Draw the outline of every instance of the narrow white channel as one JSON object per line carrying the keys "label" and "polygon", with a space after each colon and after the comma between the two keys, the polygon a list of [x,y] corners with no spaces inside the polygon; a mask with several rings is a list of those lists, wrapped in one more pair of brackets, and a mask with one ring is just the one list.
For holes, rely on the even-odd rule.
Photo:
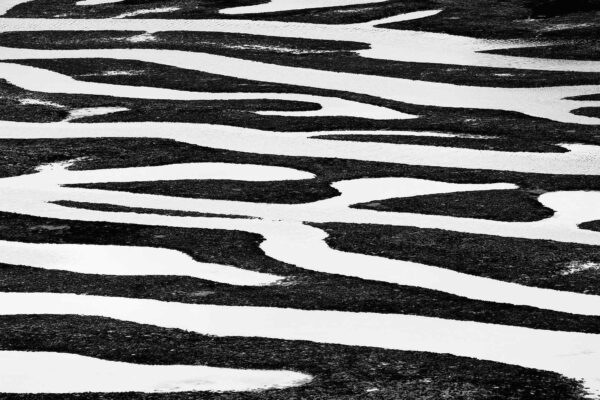
{"label": "narrow white channel", "polygon": [[335,7],[381,3],[389,0],[271,0],[264,3],[256,5],[248,6],[227,8],[220,10],[220,13],[233,15],[238,14],[244,14],[267,13],[294,10],[312,9],[321,8]]}
{"label": "narrow white channel", "polygon": [[[341,196],[311,204],[283,205],[179,198],[60,187],[68,183],[184,179],[244,179],[250,181],[315,178],[311,173],[284,168],[210,163],[76,172],[59,165],[46,166],[37,174],[1,179],[0,210],[44,217],[248,231],[265,236],[261,247],[268,256],[306,269],[438,290],[473,299],[529,306],[584,315],[599,315],[600,296],[541,289],[467,275],[427,265],[331,250],[324,242],[327,234],[302,222],[376,223],[446,229],[464,232],[600,245],[600,233],[577,229],[577,223],[600,218],[598,192],[560,192],[543,194],[539,200],[556,211],[555,217],[533,223],[510,223],[462,218],[349,209],[351,203],[391,197],[466,190],[511,189],[513,185],[457,185],[397,178],[353,180],[334,184]],[[149,300],[43,293],[0,293],[0,315],[46,314],[99,316],[220,336],[260,337],[453,354],[556,372],[575,379],[582,379],[597,395],[600,391],[600,335],[550,331],[405,315],[181,304]],[[579,175],[600,175],[600,151],[597,146],[567,145],[568,153],[518,153],[424,146],[315,140],[312,133],[280,133],[196,124],[35,124],[1,123],[1,138],[131,137],[167,138],[204,146],[261,154],[342,158],[445,167]],[[239,78],[351,92],[420,105],[503,110],[564,122],[599,124],[600,120],[571,114],[573,108],[600,105],[600,102],[573,102],[564,97],[600,93],[600,85],[510,89],[466,86],[282,66],[208,54],[163,50],[105,49],[93,50],[39,50],[0,48],[3,59],[101,57],[145,61]],[[361,24],[333,25],[233,20],[61,20],[0,18],[0,31],[55,30],[143,30],[147,40],[154,31],[175,30],[229,32],[369,43],[370,48],[358,52],[361,56],[393,60],[540,70],[600,72],[599,61],[532,59],[480,53],[485,50],[532,45],[527,43],[495,42],[448,35],[373,28],[375,24],[434,15],[435,10]],[[0,352],[0,392],[15,393],[221,391],[252,390],[300,385],[311,377],[287,371],[249,371],[193,366],[141,366],[57,353]],[[221,265],[198,263],[181,253],[163,249],[112,246],[60,245],[0,242],[0,262],[84,273],[124,275],[183,275],[243,286],[275,283],[280,277]],[[203,93],[82,82],[43,69],[0,63],[0,77],[27,89],[51,93],[89,94],[178,100],[269,99],[305,101],[321,104],[322,110],[281,115],[349,115],[383,119],[412,117],[389,109],[333,98],[293,94]],[[72,209],[50,203],[57,200],[100,202],[124,206],[247,215],[259,219],[201,218]],[[225,13],[270,12],[314,7],[317,1],[277,0],[259,5],[221,10]],[[169,7],[121,14],[120,18],[177,10]],[[361,4],[366,1],[324,0],[318,6]],[[24,0],[9,0],[0,5],[1,15]],[[99,4],[100,0],[82,0],[78,4]]]}
{"label": "narrow white channel", "polygon": [[[312,69],[278,65],[198,52],[189,52],[174,50],[134,49],[54,50],[41,50],[0,48],[3,59],[101,58],[144,61],[186,69],[251,80],[357,93],[394,101],[429,106],[502,110],[517,112],[536,117],[562,122],[598,125],[600,119],[571,114],[572,109],[588,106],[599,105],[599,101],[578,102],[564,98],[600,93],[600,85],[559,86],[535,88],[511,88],[464,86],[442,83]],[[0,67],[0,76],[19,86],[32,90],[79,93],[93,94],[85,90],[91,83],[84,84],[71,78],[64,79],[65,89],[42,89],[54,83],[40,79],[41,74],[49,74],[39,69],[6,63]],[[94,84],[95,95],[100,88],[105,84]],[[152,89],[153,93],[166,89]],[[147,88],[138,88],[134,90],[150,90]]]}
{"label": "narrow white channel", "polygon": [[177,11],[181,8],[178,7],[159,7],[151,9],[141,9],[133,11],[120,14],[114,17],[115,19],[128,18],[135,17],[139,15],[155,14],[166,13]]}
{"label": "narrow white channel", "polygon": [[[322,158],[336,158],[438,167],[569,175],[600,175],[600,146],[572,144],[561,145],[569,152],[558,153],[517,152],[438,147],[434,146],[311,139],[312,136],[319,136],[323,132],[271,132],[239,127],[203,124],[165,123],[146,122],[142,123],[89,123],[67,124],[20,123],[0,121],[0,139],[45,139],[114,137],[123,138],[163,138],[201,146],[249,153]],[[361,131],[363,135],[373,131]]]}
{"label": "narrow white channel", "polygon": [[560,71],[600,72],[600,61],[549,59],[507,56],[507,55],[482,53],[482,51],[507,48],[539,46],[545,43],[489,40],[421,31],[394,30],[374,27],[379,24],[431,16],[436,14],[441,10],[430,10],[421,12],[402,14],[381,20],[377,20],[359,24],[324,24],[250,20],[231,20],[133,19],[52,19],[0,18],[0,31],[63,31],[67,30],[102,31],[146,31],[151,32],[166,31],[219,32],[238,33],[282,37],[360,42],[369,44],[371,48],[358,53],[365,57],[401,61],[487,67]]}
{"label": "narrow white channel", "polygon": [[124,182],[148,181],[199,180],[227,180],[256,181],[304,180],[316,178],[314,174],[296,169],[284,167],[252,164],[239,164],[214,162],[198,163],[187,163],[152,166],[121,168],[111,168],[107,170],[71,170],[67,169],[73,162],[65,162],[43,165],[38,168],[38,173],[52,178],[54,182],[62,184],[79,183]]}
{"label": "narrow white channel", "polygon": [[[288,93],[221,93],[185,91],[150,87],[121,85],[81,81],[77,80],[65,75],[44,69],[8,63],[0,63],[0,77],[15,85],[27,90],[45,93],[78,94],[96,95],[129,98],[192,101],[247,100],[272,100],[306,102],[320,104],[320,109],[313,111],[272,111],[256,112],[260,114],[306,117],[333,116],[345,116],[375,119],[406,119],[414,116],[383,107],[341,99],[340,98]],[[69,120],[89,115],[99,115],[124,110],[123,108],[105,107],[80,109],[70,116]]]}
{"label": "narrow white channel", "polygon": [[67,271],[88,274],[93,274],[127,276],[186,276],[228,284],[244,286],[254,286],[274,284],[284,278],[270,274],[255,272],[221,264],[197,262],[190,257],[178,251],[159,248],[128,246],[28,243],[0,241],[0,262],[6,264],[21,265],[51,270]]}
{"label": "narrow white channel", "polygon": [[[233,230],[252,232],[262,235],[266,240],[260,245],[266,255],[301,268],[441,291],[472,299],[528,306],[583,315],[598,315],[600,311],[600,296],[531,287],[461,273],[429,265],[333,250],[323,242],[327,235],[321,230],[305,225],[304,221],[319,222],[372,223],[425,227],[504,236],[564,241],[600,245],[600,233],[577,228],[581,220],[593,220],[600,212],[595,205],[600,192],[564,192],[558,196],[584,196],[576,201],[555,202],[557,217],[536,222],[516,223],[431,215],[392,213],[348,208],[355,203],[393,197],[402,197],[448,192],[516,188],[510,184],[463,185],[403,178],[358,179],[334,184],[342,195],[330,199],[304,204],[270,204],[173,197],[89,189],[69,188],[63,187],[64,182],[73,183],[118,181],[119,170],[111,177],[112,170],[70,171],[58,167],[45,167],[40,173],[1,179],[0,184],[3,196],[0,200],[0,210],[49,218]],[[243,215],[255,217],[251,219],[180,217],[128,212],[107,212],[65,207],[51,203],[60,200],[121,205],[119,206]]]}
{"label": "narrow white channel", "polygon": [[90,6],[106,4],[109,4],[121,2],[124,0],[81,0],[74,3],[78,6]]}
{"label": "narrow white channel", "polygon": [[35,394],[39,393],[58,394],[95,392],[99,393],[136,392],[153,393],[209,391],[213,392],[230,391],[236,392],[286,388],[306,384],[312,379],[309,375],[290,371],[232,369],[193,365],[145,365],[111,361],[73,354],[44,352],[0,351],[0,393],[22,393]]}
{"label": "narrow white channel", "polygon": [[539,330],[499,325],[441,319],[408,315],[312,311],[258,307],[238,307],[173,303],[149,300],[41,293],[0,293],[0,314],[7,315],[26,314],[43,314],[100,316],[162,327],[182,329],[208,335],[225,336],[258,337],[291,340],[306,340],[314,342],[376,347],[390,349],[444,353],[493,361],[556,372],[575,379],[584,379],[587,386],[597,393],[600,389],[600,371],[596,367],[600,362],[600,335]]}

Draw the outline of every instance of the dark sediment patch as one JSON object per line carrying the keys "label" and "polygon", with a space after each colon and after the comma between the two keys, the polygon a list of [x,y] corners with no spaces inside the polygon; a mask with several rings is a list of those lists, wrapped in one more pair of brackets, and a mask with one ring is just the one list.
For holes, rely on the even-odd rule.
{"label": "dark sediment patch", "polygon": [[595,0],[536,0],[526,0],[525,4],[531,9],[534,16],[543,17],[547,17],[558,16],[573,13],[589,11],[595,11],[600,10],[600,3]]}
{"label": "dark sediment patch", "polygon": [[121,276],[82,274],[56,270],[47,270],[22,266],[0,265],[0,292],[42,292],[71,293],[106,296],[140,298],[200,304],[294,308],[309,310],[325,310],[407,314],[527,327],[539,329],[600,333],[600,317],[576,315],[527,307],[473,300],[432,290],[304,270],[267,257],[258,246],[263,240],[259,235],[237,231],[165,227],[41,218],[12,214],[0,213],[0,239],[37,243],[65,243],[159,247],[182,251],[198,261],[225,264],[256,271],[276,274],[286,278],[282,283],[268,286],[235,286],[188,277],[166,276]]}
{"label": "dark sediment patch", "polygon": [[600,270],[589,270],[568,274],[572,263],[600,263],[600,247],[570,243],[504,237],[456,232],[437,229],[423,229],[411,227],[357,224],[326,223],[328,224],[313,224],[329,233],[328,244],[335,249],[427,264],[475,275],[531,286],[597,295],[600,294]]}
{"label": "dark sediment patch", "polygon": [[[388,135],[382,134],[372,135],[367,133],[363,134],[337,135],[333,134],[312,136],[315,138],[326,140],[351,141],[363,142],[405,144],[445,147],[454,147],[475,149],[480,150],[513,151],[518,152],[530,147],[529,141],[521,141],[515,138],[510,140],[496,137],[479,135],[475,137],[468,135],[453,137],[420,136],[416,131],[413,136],[397,135]],[[536,152],[552,152],[556,153],[565,152],[564,148],[552,144],[538,143],[535,149]]]}
{"label": "dark sediment patch", "polygon": [[167,364],[204,365],[233,368],[272,369],[285,369],[311,374],[314,378],[310,383],[296,388],[280,389],[258,392],[231,393],[107,394],[62,394],[58,395],[38,394],[2,394],[4,400],[73,400],[83,398],[93,400],[181,400],[202,399],[219,400],[266,399],[270,400],[307,399],[335,400],[356,398],[389,400],[401,398],[423,399],[448,397],[454,399],[507,399],[534,400],[541,399],[584,400],[585,393],[581,384],[557,374],[498,363],[448,355],[382,349],[257,338],[225,337],[206,336],[180,330],[160,328],[103,318],[74,316],[4,316],[0,317],[0,327],[5,334],[0,337],[0,350],[66,352],[116,361],[162,365]]}
{"label": "dark sediment patch", "polygon": [[589,60],[600,61],[600,46],[597,41],[589,40],[579,40],[579,41],[563,44],[551,45],[547,45],[536,47],[531,47],[504,49],[488,51],[488,53],[522,57],[561,59],[578,60]]}
{"label": "dark sediment patch", "polygon": [[460,192],[388,199],[353,205],[353,208],[392,212],[445,215],[466,218],[476,218],[512,222],[527,222],[536,221],[551,217],[555,211],[546,207],[537,201],[538,194],[520,190],[490,190],[483,191]]}
{"label": "dark sediment patch", "polygon": [[132,207],[128,207],[99,203],[92,203],[69,201],[54,201],[53,204],[61,205],[67,207],[108,212],[119,212],[143,214],[149,214],[182,217],[195,217],[218,218],[245,219],[251,219],[252,217],[238,215],[220,214],[194,212],[174,210],[158,209],[153,209]]}
{"label": "dark sediment patch", "polygon": [[389,28],[427,31],[475,37],[499,39],[542,39],[546,38],[567,39],[590,39],[590,30],[598,30],[600,26],[597,20],[595,11],[600,10],[600,4],[592,0],[591,7],[581,6],[581,1],[564,0],[556,1],[554,6],[547,1],[511,0],[499,2],[490,2],[486,0],[461,1],[453,0],[432,0],[428,5],[427,9],[444,9],[439,14],[426,18],[406,21],[384,25]]}
{"label": "dark sediment patch", "polygon": [[600,232],[600,220],[597,220],[593,221],[589,221],[578,225],[579,228],[593,231],[597,231]]}
{"label": "dark sediment patch", "polygon": [[571,97],[569,99],[573,100],[590,101],[600,101],[600,93],[597,94],[587,95]]}
{"label": "dark sediment patch", "polygon": [[584,108],[580,108],[573,111],[573,114],[585,116],[595,118],[600,118],[600,107],[582,107]]}
{"label": "dark sediment patch", "polygon": [[127,182],[119,183],[103,183],[68,185],[74,187],[111,190],[189,198],[203,198],[238,201],[272,203],[297,204],[311,202],[337,196],[340,193],[325,182],[316,183],[311,180],[301,181],[282,181],[260,182],[217,180],[180,180],[174,181]]}

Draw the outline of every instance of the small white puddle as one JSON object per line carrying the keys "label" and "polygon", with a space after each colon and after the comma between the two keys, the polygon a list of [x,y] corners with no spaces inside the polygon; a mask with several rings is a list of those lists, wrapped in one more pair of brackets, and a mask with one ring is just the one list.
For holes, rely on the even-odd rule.
{"label": "small white puddle", "polygon": [[338,50],[322,50],[304,49],[300,47],[292,48],[294,47],[287,47],[272,45],[257,45],[253,44],[243,45],[236,45],[223,43],[219,43],[219,47],[228,49],[245,50],[267,50],[274,51],[280,53],[303,54],[314,54],[333,53]]}
{"label": "small white puddle", "polygon": [[302,180],[315,178],[315,174],[291,168],[275,166],[248,164],[236,164],[212,162],[200,163],[185,163],[143,167],[115,168],[103,170],[72,170],[66,169],[74,162],[70,161],[61,163],[46,164],[37,168],[40,174],[21,176],[33,179],[43,176],[51,176],[54,183],[63,185],[71,183],[133,182],[138,181],[193,180],[201,180],[208,179],[254,181]]}
{"label": "small white puddle", "polygon": [[600,263],[590,262],[572,262],[565,266],[565,269],[561,273],[561,275],[570,275],[588,271],[600,271]]}
{"label": "small white puddle", "polygon": [[68,116],[63,122],[71,121],[86,117],[105,115],[119,112],[128,111],[129,109],[122,107],[93,107],[91,108],[85,108],[75,109],[71,111]]}
{"label": "small white puddle", "polygon": [[133,43],[151,42],[156,40],[152,33],[145,33],[143,34],[137,35],[130,38],[127,40]]}
{"label": "small white puddle", "polygon": [[109,4],[121,2],[124,0],[81,0],[74,3],[78,6],[90,6],[106,4]]}
{"label": "small white puddle", "polygon": [[131,12],[124,13],[114,17],[116,19],[135,17],[135,16],[142,15],[160,13],[165,13],[172,12],[176,11],[180,9],[179,7],[161,7],[163,8],[146,9],[133,11]]}
{"label": "small white puddle", "polygon": [[19,103],[23,105],[39,105],[52,107],[57,108],[66,108],[63,105],[49,101],[39,100],[40,99],[25,98],[27,99],[23,99],[19,100]]}
{"label": "small white puddle", "polygon": [[132,392],[155,393],[209,391],[213,392],[230,391],[250,391],[285,388],[298,386],[308,383],[312,379],[309,375],[290,371],[233,369],[193,365],[145,365],[111,361],[65,353],[40,352],[0,351],[0,393],[22,393],[35,394],[39,393],[58,394],[95,392],[96,393],[112,393]]}
{"label": "small white puddle", "polygon": [[[104,71],[99,74],[90,74],[86,76],[96,76],[98,75],[105,76],[131,76],[140,75],[144,73],[144,71],[142,70],[114,70],[110,71]],[[81,76],[85,76],[86,75],[79,75]]]}

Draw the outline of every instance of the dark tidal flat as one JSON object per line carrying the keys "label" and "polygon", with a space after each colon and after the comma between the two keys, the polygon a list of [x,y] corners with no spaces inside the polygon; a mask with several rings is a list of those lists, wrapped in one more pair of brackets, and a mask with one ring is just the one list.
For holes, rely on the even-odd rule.
{"label": "dark tidal flat", "polygon": [[5,400],[397,400],[592,400],[600,398],[600,52],[600,0],[8,0],[0,8],[0,399]]}

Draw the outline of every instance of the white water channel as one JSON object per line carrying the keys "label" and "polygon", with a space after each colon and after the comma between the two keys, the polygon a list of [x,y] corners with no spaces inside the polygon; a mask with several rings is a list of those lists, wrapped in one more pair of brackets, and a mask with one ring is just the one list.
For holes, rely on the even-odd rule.
{"label": "white water channel", "polygon": [[78,6],[91,6],[116,3],[124,1],[122,0],[81,0],[74,3]]}
{"label": "white water channel", "polygon": [[372,4],[384,2],[389,0],[271,0],[257,5],[245,6],[228,8],[220,10],[220,13],[233,15],[238,14],[268,13],[294,10],[313,9],[334,7],[349,6],[367,4]]}
{"label": "white water channel", "polygon": [[[336,222],[418,226],[503,236],[553,240],[600,245],[600,233],[578,229],[577,223],[600,218],[600,212],[596,206],[600,194],[593,192],[562,192],[553,197],[568,199],[552,203],[557,212],[556,217],[537,222],[517,223],[430,215],[391,213],[348,208],[351,204],[388,198],[465,191],[516,188],[510,184],[454,184],[404,178],[385,178],[361,179],[336,183],[334,187],[340,191],[341,196],[306,204],[272,204],[188,198],[64,187],[63,184],[105,182],[118,182],[126,169],[83,171],[70,171],[56,165],[42,169],[40,173],[0,179],[0,186],[3,196],[0,200],[0,210],[49,218],[247,231],[260,234],[266,239],[261,246],[266,255],[305,269],[437,290],[472,299],[537,307],[543,309],[586,315],[600,315],[600,296],[529,287],[461,273],[429,265],[333,250],[323,242],[327,236],[322,230],[308,226],[303,222]],[[177,217],[129,212],[107,212],[65,207],[52,203],[60,200],[117,205],[121,206],[249,216],[254,218],[246,219],[191,217]],[[103,273],[102,264],[78,266],[72,261],[65,269],[85,271],[89,273]],[[85,245],[71,247],[71,259],[78,260],[77,251],[88,251]],[[145,176],[133,172],[124,180],[138,180]],[[160,166],[150,180],[161,180]],[[58,263],[40,266],[59,269]],[[92,246],[90,252],[103,250]],[[177,268],[189,268],[189,262]],[[229,279],[236,281],[237,271]],[[177,257],[172,257],[171,266],[177,261]],[[44,252],[48,245],[39,245]],[[123,274],[131,274],[126,267]],[[107,273],[115,273],[110,267]]]}
{"label": "white water channel", "polygon": [[[41,244],[0,241],[0,262],[10,264],[90,274],[147,276],[158,275],[187,276],[235,285],[243,285],[247,286],[273,284],[283,278],[278,276],[250,271],[224,265],[198,262],[178,251],[145,247],[60,244]],[[152,167],[116,169],[111,170],[112,177],[122,182],[159,179],[163,180],[196,179],[224,179],[254,181],[291,180],[311,178],[315,175],[287,168],[251,165],[212,163],[182,164]],[[78,175],[87,181],[98,182],[108,178],[102,171],[83,171]],[[44,167],[41,172],[64,171],[65,164]],[[67,174],[60,184],[68,184]],[[70,183],[81,182],[79,178]]]}
{"label": "white water channel", "polygon": [[[348,6],[381,3],[389,0],[271,0],[261,4],[250,6],[246,6],[226,8],[219,11],[220,13],[233,15],[240,14],[247,14],[268,13],[295,10],[313,9]],[[74,3],[78,6],[92,6],[116,3],[122,2],[124,0],[81,0]],[[4,0],[0,7],[0,15],[3,15],[12,8],[18,5],[33,0]]]}
{"label": "white water channel", "polygon": [[[600,233],[578,229],[578,223],[600,218],[598,192],[560,192],[543,194],[539,201],[556,211],[555,216],[539,222],[514,223],[430,215],[380,212],[348,208],[353,203],[390,198],[465,191],[516,188],[510,184],[462,185],[403,178],[360,179],[335,183],[339,197],[307,204],[285,205],[171,197],[62,187],[66,184],[185,179],[230,179],[256,181],[315,178],[311,173],[275,167],[201,163],[188,165],[69,172],[64,165],[45,166],[36,174],[0,179],[0,210],[50,218],[246,231],[261,234],[266,240],[260,245],[267,256],[307,269],[437,290],[473,299],[521,305],[582,315],[600,315],[600,296],[528,287],[460,273],[433,266],[333,250],[325,244],[326,233],[304,222],[342,222],[412,226],[503,236],[600,245]],[[600,389],[600,335],[549,331],[415,316],[183,304],[147,300],[39,293],[1,293],[0,314],[73,314],[105,317],[220,336],[263,337],[454,354],[557,372],[584,381],[596,394]],[[319,140],[310,137],[332,132],[286,133],[197,124],[130,123],[126,124],[0,123],[0,139],[119,137],[165,138],[208,147],[263,154],[339,158],[459,168],[580,175],[600,175],[600,150],[595,146],[566,144],[567,153],[519,153],[425,146]],[[359,93],[412,104],[506,110],[564,122],[599,124],[598,119],[572,115],[570,110],[600,103],[564,101],[564,97],[600,93],[600,85],[510,89],[464,86],[289,67],[208,54],[163,50],[119,49],[81,50],[41,50],[0,48],[2,60],[99,57],[145,61],[240,78]],[[213,31],[315,39],[356,41],[370,44],[370,49],[358,52],[364,57],[461,65],[564,71],[600,72],[599,61],[549,60],[484,54],[479,51],[530,45],[526,43],[490,41],[446,35],[375,28],[376,24],[434,15],[437,11],[403,15],[363,24],[335,25],[239,20],[176,20],[110,19],[102,20],[0,19],[0,31],[58,30]],[[283,387],[306,383],[310,376],[286,371],[237,371],[195,366],[145,366],[111,362],[66,354],[0,352],[0,365],[17,365],[13,375],[2,367],[0,390],[13,393],[99,391],[251,390],[258,387]],[[92,274],[189,276],[237,285],[275,284],[281,277],[212,264],[198,263],[180,252],[158,248],[18,243],[0,241],[0,262]],[[304,116],[351,114],[382,119],[412,117],[389,109],[333,98],[292,94],[204,93],[81,82],[43,69],[0,63],[0,78],[38,92],[106,95],[180,100],[252,98],[305,101],[322,105],[320,110],[304,112]],[[248,216],[252,219],[192,217],[97,211],[64,207],[51,203],[60,200],[110,204],[123,206]],[[81,380],[40,377],[46,371],[80,371]],[[141,377],[134,382],[122,382],[126,373]],[[253,7],[276,7],[283,0]],[[21,1],[8,1],[9,7]]]}
{"label": "white water channel", "polygon": [[312,378],[308,375],[296,372],[221,368],[193,365],[145,365],[103,360],[74,354],[45,352],[0,351],[0,365],[4,366],[0,375],[0,393],[54,393],[58,394],[98,392],[155,392],[226,391],[230,392],[278,389],[297,386],[308,383]]}
{"label": "white water channel", "polygon": [[226,336],[257,337],[291,340],[301,340],[357,346],[369,346],[390,349],[424,351],[470,357],[556,372],[575,379],[584,379],[587,386],[597,393],[600,388],[600,376],[596,367],[600,361],[600,335],[538,330],[516,327],[406,315],[297,310],[262,307],[238,307],[188,304],[136,299],[112,298],[66,294],[20,293],[0,293],[0,314],[7,315],[30,314],[80,315],[99,316],[169,328],[178,328],[207,335]]}
{"label": "white water channel", "polygon": [[[248,153],[302,157],[335,158],[426,166],[549,174],[574,175],[600,175],[600,147],[591,145],[567,144],[562,145],[569,152],[553,153],[497,151],[404,144],[343,141],[311,138],[315,136],[335,134],[373,134],[382,135],[405,134],[409,132],[381,131],[273,132],[239,127],[203,124],[142,122],[138,123],[79,123],[75,124],[55,123],[24,123],[0,121],[0,139],[53,139],[106,137],[111,138],[163,138],[196,145]],[[430,132],[413,132],[415,136],[432,136]]]}
{"label": "white water channel", "polygon": [[357,52],[364,57],[401,61],[487,67],[561,71],[600,72],[600,61],[568,60],[533,58],[483,53],[484,51],[509,48],[538,46],[545,44],[539,42],[533,43],[523,42],[479,39],[460,36],[420,31],[395,30],[374,27],[379,24],[427,17],[437,14],[441,9],[421,12],[409,13],[367,23],[338,25],[251,20],[204,19],[200,20],[165,19],[48,19],[0,18],[0,31],[112,31],[141,31],[154,32],[165,31],[222,32],[322,40],[350,41],[368,44],[371,48]]}
{"label": "white water channel", "polygon": [[[98,95],[128,98],[188,101],[252,100],[273,100],[306,102],[319,104],[321,109],[313,111],[278,111],[256,112],[260,114],[313,117],[322,116],[346,116],[379,119],[405,119],[413,116],[386,108],[332,97],[285,93],[218,93],[196,92],[157,88],[119,85],[80,81],[62,74],[38,68],[7,63],[0,63],[0,78],[24,89],[38,92],[49,93]],[[9,55],[0,49],[2,56]]]}
{"label": "white water channel", "polygon": [[[600,101],[573,101],[564,98],[600,93],[600,85],[563,86],[536,88],[503,88],[468,86],[367,75],[336,72],[278,65],[198,52],[188,52],[173,50],[131,49],[57,50],[42,50],[7,48],[0,48],[1,57],[5,60],[18,59],[93,58],[102,58],[143,61],[187,69],[251,80],[357,93],[412,104],[443,107],[487,109],[513,111],[532,116],[563,122],[586,124],[600,124],[600,119],[576,115],[570,112],[576,108],[600,105]],[[36,68],[5,63],[0,72],[0,77],[31,90],[48,91],[66,93],[106,94],[105,90],[119,90],[131,96],[156,96],[160,93],[186,97],[188,100],[206,95],[160,89],[110,85],[77,81],[67,77],[60,78],[61,85],[57,87],[41,77],[56,74]],[[306,95],[287,95],[293,99],[307,99]],[[217,99],[219,96],[209,94],[209,98]],[[262,95],[252,95],[261,98],[266,98]],[[275,95],[280,99],[286,95]],[[230,97],[244,96],[237,94]]]}
{"label": "white water channel", "polygon": [[177,251],[159,248],[127,246],[59,244],[43,244],[0,241],[0,262],[6,264],[21,265],[52,270],[68,271],[86,274],[94,274],[128,276],[186,276],[234,285],[252,286],[273,284],[284,278],[275,275],[255,272],[220,264],[204,263],[195,261],[189,256]]}

